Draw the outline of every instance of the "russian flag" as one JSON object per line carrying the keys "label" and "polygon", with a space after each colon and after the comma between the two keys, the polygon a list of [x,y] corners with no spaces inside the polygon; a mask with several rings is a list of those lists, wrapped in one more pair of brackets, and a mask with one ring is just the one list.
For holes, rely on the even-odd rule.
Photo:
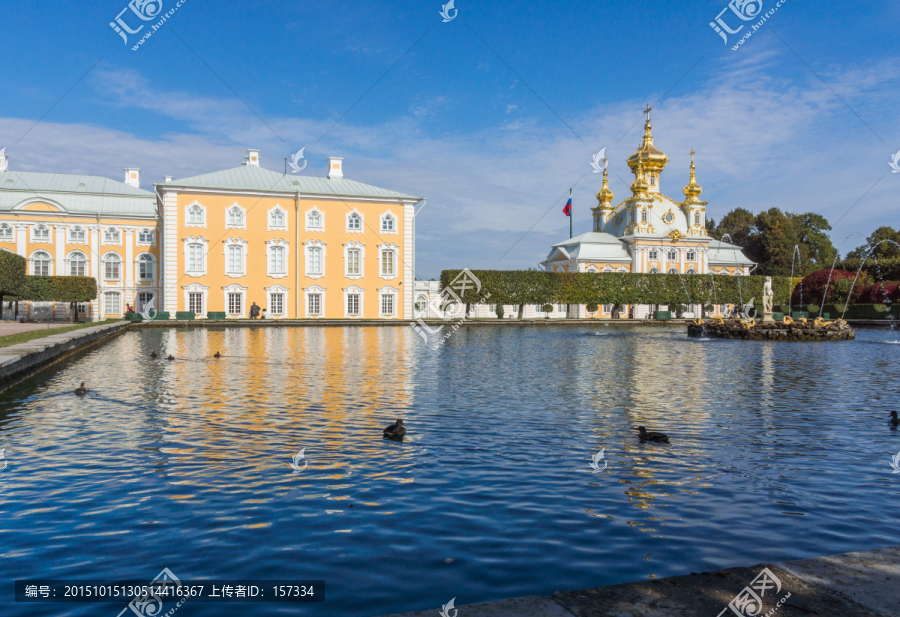
{"label": "russian flag", "polygon": [[567,216],[571,216],[572,206],[572,200],[570,196],[564,208],[563,209],[563,213]]}

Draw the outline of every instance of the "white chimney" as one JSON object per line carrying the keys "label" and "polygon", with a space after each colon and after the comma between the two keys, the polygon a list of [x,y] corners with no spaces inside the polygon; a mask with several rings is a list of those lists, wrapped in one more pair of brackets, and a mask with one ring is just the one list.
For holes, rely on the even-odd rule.
{"label": "white chimney", "polygon": [[330,179],[339,179],[343,177],[342,169],[342,165],[343,157],[328,157],[328,172],[327,177]]}
{"label": "white chimney", "polygon": [[7,171],[8,169],[8,165],[9,157],[5,154],[6,147],[0,149],[0,172]]}
{"label": "white chimney", "polygon": [[172,182],[173,178],[172,176],[164,176],[164,179],[166,183],[168,183]]}
{"label": "white chimney", "polygon": [[124,170],[126,173],[125,184],[136,188],[140,188],[140,184],[139,177],[140,169],[136,168],[125,168]]}
{"label": "white chimney", "polygon": [[259,154],[260,150],[254,149],[247,149],[247,156],[245,156],[245,161],[242,165],[250,165],[259,167]]}

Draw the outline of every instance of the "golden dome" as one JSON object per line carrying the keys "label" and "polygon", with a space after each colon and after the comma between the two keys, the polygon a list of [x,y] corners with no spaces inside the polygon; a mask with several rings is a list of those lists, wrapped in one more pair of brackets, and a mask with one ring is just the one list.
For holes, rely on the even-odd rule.
{"label": "golden dome", "polygon": [[659,172],[664,168],[668,161],[668,157],[654,146],[651,132],[650,113],[653,108],[648,105],[645,111],[647,118],[644,127],[645,131],[643,141],[638,148],[636,152],[629,157],[627,162],[633,172],[638,164],[642,164],[645,169],[652,172]]}
{"label": "golden dome", "polygon": [[614,193],[609,189],[608,184],[607,171],[604,167],[603,176],[603,182],[601,190],[596,195],[598,202],[598,209],[613,209],[612,203],[611,203],[614,197]]}
{"label": "golden dome", "polygon": [[636,177],[635,182],[630,187],[635,197],[636,196],[644,196],[649,188],[649,185],[644,177],[644,171],[642,162],[638,162],[636,172],[635,170]]}
{"label": "golden dome", "polygon": [[701,202],[699,198],[702,192],[702,187],[696,182],[695,167],[693,156],[695,152],[692,148],[691,153],[690,178],[689,183],[683,190],[685,197],[685,205],[694,203],[699,204],[706,202]]}

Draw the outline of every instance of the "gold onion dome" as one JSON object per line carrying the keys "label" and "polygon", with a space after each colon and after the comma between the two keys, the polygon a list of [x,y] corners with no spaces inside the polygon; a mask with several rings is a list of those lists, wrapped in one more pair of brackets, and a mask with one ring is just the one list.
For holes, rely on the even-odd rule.
{"label": "gold onion dome", "polygon": [[643,164],[639,162],[635,172],[636,178],[630,187],[635,196],[640,196],[645,194],[649,188],[649,186],[644,176]]}
{"label": "gold onion dome", "polygon": [[699,203],[700,199],[699,198],[702,192],[702,187],[700,187],[696,180],[695,167],[693,156],[695,152],[692,148],[691,152],[690,179],[688,185],[683,190],[685,197],[685,203]]}
{"label": "gold onion dome", "polygon": [[644,127],[644,137],[636,152],[629,157],[627,162],[633,172],[640,163],[647,170],[653,172],[659,172],[664,168],[668,161],[668,157],[654,146],[651,131],[650,115],[649,112],[653,109],[648,105],[645,111],[647,118]]}
{"label": "gold onion dome", "polygon": [[603,176],[603,182],[601,190],[595,195],[599,203],[599,207],[604,208],[610,208],[612,207],[611,203],[614,197],[614,193],[609,189],[608,184],[607,170],[604,167]]}

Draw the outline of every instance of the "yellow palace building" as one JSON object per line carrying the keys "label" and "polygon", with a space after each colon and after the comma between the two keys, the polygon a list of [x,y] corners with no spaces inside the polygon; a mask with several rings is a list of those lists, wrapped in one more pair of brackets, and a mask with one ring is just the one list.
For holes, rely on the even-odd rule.
{"label": "yellow palace building", "polygon": [[[139,189],[139,169],[127,168],[124,184],[104,178],[9,171],[6,155],[0,155],[0,250],[9,250],[28,258],[29,274],[95,276],[100,287],[98,300],[78,310],[95,320],[122,315],[128,303],[139,312],[151,306],[175,319],[177,313],[192,312],[198,318],[247,318],[253,303],[275,318],[407,319],[412,317],[414,278],[414,205],[422,199],[343,178],[342,158],[329,157],[327,177],[287,175],[260,167],[260,152],[250,149],[241,167],[157,184],[152,192]],[[29,303],[29,316],[38,317],[39,303]],[[68,305],[54,308],[58,318],[67,316]]]}
{"label": "yellow palace building", "polygon": [[[661,192],[661,174],[668,161],[668,157],[654,146],[648,105],[643,141],[627,161],[635,178],[630,187],[632,194],[617,205],[613,205],[614,193],[609,189],[607,171],[604,167],[602,189],[597,193],[598,205],[593,208],[593,231],[556,243],[542,264],[547,271],[580,272],[622,272],[684,274],[749,275],[755,264],[744,255],[740,247],[713,239],[706,234],[706,201],[700,201],[702,189],[697,182],[692,150],[689,180],[683,190],[684,200],[676,201]],[[612,306],[599,307],[596,313],[587,313],[585,305],[571,305],[568,317],[611,317]],[[647,317],[651,312],[651,306],[634,306],[634,318]],[[713,315],[723,315],[729,309],[726,305],[714,307]],[[699,316],[701,306],[690,307],[687,316]]]}

